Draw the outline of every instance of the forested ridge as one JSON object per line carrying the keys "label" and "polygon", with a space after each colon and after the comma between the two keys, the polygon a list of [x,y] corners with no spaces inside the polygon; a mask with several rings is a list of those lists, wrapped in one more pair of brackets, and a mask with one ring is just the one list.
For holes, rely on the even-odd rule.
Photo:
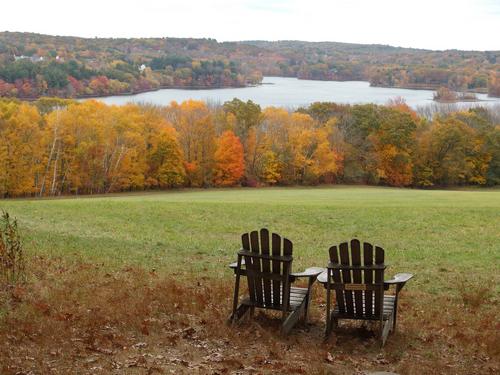
{"label": "forested ridge", "polygon": [[245,86],[259,83],[264,75],[269,75],[321,80],[365,80],[376,86],[382,86],[437,89],[443,87],[456,91],[486,92],[493,96],[500,96],[500,51],[462,51],[456,50],[436,51],[385,46],[327,42],[280,41],[276,42],[257,41],[219,42],[213,39],[169,38],[135,38],[130,39],[112,38],[85,38],[43,35],[28,33],[1,32],[0,37],[0,96],[27,98],[36,98],[42,96],[79,97],[134,93],[169,87],[187,87],[208,88]]}
{"label": "forested ridge", "polygon": [[261,73],[243,63],[236,56],[253,54],[257,47],[233,45],[229,48],[213,39],[186,39],[168,38],[146,39],[120,39],[64,37],[25,33],[0,32],[0,96],[7,96],[25,98],[35,98],[46,95],[62,97],[79,97],[137,93],[167,87],[205,88],[226,87],[237,87],[260,83],[262,79]]}
{"label": "forested ridge", "polygon": [[278,41],[277,42],[255,41],[244,43],[271,50],[287,59],[272,65],[264,65],[263,74],[291,76],[306,79],[331,80],[367,80],[373,86],[435,89],[444,87],[457,91],[487,92],[492,96],[500,96],[500,51],[472,51],[450,50],[440,51],[395,47],[383,45],[370,45],[330,42]]}
{"label": "forested ridge", "polygon": [[433,187],[500,184],[500,115],[497,108],[477,108],[456,112],[419,115],[399,99],[384,105],[340,105],[333,103],[316,103],[293,112],[282,108],[269,107],[263,110],[257,104],[236,99],[219,106],[211,106],[199,101],[174,102],[166,106],[135,105],[109,106],[97,101],[78,102],[54,98],[43,98],[31,103],[4,99],[0,101],[0,197],[49,196],[64,194],[88,194],[182,187],[308,185],[339,183],[396,186]]}

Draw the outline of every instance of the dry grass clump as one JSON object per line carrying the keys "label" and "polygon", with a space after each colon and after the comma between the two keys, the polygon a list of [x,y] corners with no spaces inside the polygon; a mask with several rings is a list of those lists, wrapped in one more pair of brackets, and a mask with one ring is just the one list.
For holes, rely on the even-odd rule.
{"label": "dry grass clump", "polygon": [[475,309],[485,304],[488,304],[489,300],[494,294],[493,289],[493,285],[489,284],[469,283],[463,281],[459,283],[459,294],[463,302],[464,306],[470,308]]}
{"label": "dry grass clump", "polygon": [[136,268],[127,268],[112,272],[96,264],[70,264],[61,260],[34,258],[29,263],[33,272],[28,283],[17,286],[2,297],[9,302],[0,320],[0,374],[54,373],[107,374],[137,373],[142,374],[191,374],[260,373],[361,374],[366,370],[392,371],[404,374],[492,374],[500,370],[498,359],[500,343],[496,302],[479,306],[474,312],[467,310],[457,298],[430,295],[409,290],[402,296],[398,331],[390,337],[385,348],[381,351],[372,330],[357,324],[345,324],[327,341],[323,342],[324,292],[320,287],[315,288],[311,322],[307,327],[299,326],[287,337],[279,337],[280,318],[268,319],[268,313],[257,313],[255,319],[244,321],[235,328],[226,325],[231,303],[232,278],[219,279],[191,275],[181,279]]}
{"label": "dry grass clump", "polygon": [[23,249],[19,233],[16,219],[11,219],[10,215],[6,211],[2,211],[0,218],[0,287],[11,286],[24,279],[25,273],[25,265]]}

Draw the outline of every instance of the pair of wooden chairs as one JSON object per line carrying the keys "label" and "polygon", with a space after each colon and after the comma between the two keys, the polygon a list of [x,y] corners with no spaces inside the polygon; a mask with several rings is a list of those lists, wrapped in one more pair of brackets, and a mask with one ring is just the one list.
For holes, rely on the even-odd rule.
{"label": "pair of wooden chairs", "polygon": [[[337,327],[340,319],[350,319],[379,322],[379,336],[383,347],[390,332],[395,330],[396,325],[398,296],[405,284],[413,275],[406,273],[396,274],[392,280],[384,281],[384,273],[386,268],[383,249],[366,242],[362,244],[356,239],[329,248],[330,261],[327,268],[311,267],[300,273],[292,273],[293,245],[291,241],[265,229],[242,234],[242,249],[238,252],[237,261],[230,265],[235,274],[235,284],[232,313],[229,322],[236,322],[248,312],[252,315],[255,308],[271,309],[281,311],[282,319],[281,333],[288,334],[301,317],[306,323],[313,284],[317,280],[326,288],[326,337]],[[249,294],[239,302],[240,276],[246,276]],[[301,278],[309,279],[307,287],[292,287],[293,282]],[[395,285],[395,293],[390,295],[385,292]],[[335,303],[332,308],[332,291],[335,291]]]}

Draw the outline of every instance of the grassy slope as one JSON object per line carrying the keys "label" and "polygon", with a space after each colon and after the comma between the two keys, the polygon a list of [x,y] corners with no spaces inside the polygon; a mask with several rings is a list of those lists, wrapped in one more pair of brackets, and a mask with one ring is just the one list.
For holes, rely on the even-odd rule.
{"label": "grassy slope", "polygon": [[489,285],[499,284],[500,233],[500,191],[429,191],[358,187],[336,187],[332,188],[285,188],[190,191],[73,199],[0,201],[0,208],[6,209],[19,219],[20,226],[26,235],[26,246],[30,254],[62,256],[69,260],[83,259],[103,263],[111,268],[137,264],[163,272],[180,274],[189,277],[206,269],[218,276],[230,276],[225,264],[233,260],[239,244],[239,236],[242,232],[262,227],[281,233],[293,241],[295,246],[296,270],[305,266],[323,266],[327,259],[327,250],[330,245],[354,237],[374,242],[385,248],[390,274],[403,271],[413,272],[419,275],[412,284],[428,292],[453,293],[457,292],[457,283],[485,282]]}

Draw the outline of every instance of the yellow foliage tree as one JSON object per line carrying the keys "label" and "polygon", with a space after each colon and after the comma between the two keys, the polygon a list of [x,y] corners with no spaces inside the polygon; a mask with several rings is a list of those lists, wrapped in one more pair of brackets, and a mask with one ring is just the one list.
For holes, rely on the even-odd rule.
{"label": "yellow foliage tree", "polygon": [[179,104],[174,102],[167,108],[166,113],[167,119],[173,124],[179,135],[179,140],[187,166],[186,170],[188,185],[193,187],[210,186],[213,178],[214,156],[216,146],[215,141],[215,129],[212,114],[204,102],[189,100]]}
{"label": "yellow foliage tree", "polygon": [[20,104],[12,102],[0,102],[0,196],[13,196],[30,195],[36,192],[40,167],[40,161],[42,154],[42,149],[40,148],[41,122],[41,117],[36,108],[28,104]]}

